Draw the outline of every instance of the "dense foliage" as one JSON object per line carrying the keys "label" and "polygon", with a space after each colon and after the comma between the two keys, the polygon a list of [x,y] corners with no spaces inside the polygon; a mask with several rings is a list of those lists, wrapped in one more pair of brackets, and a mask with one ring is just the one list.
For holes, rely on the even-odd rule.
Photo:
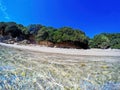
{"label": "dense foliage", "polygon": [[36,38],[38,41],[44,40],[51,41],[56,43],[56,42],[71,41],[79,41],[85,43],[87,43],[88,38],[86,36],[84,32],[78,30],[74,30],[74,29],[68,27],[64,27],[59,29],[55,29],[51,27],[42,27],[38,32]]}
{"label": "dense foliage", "polygon": [[[5,36],[11,36],[12,38],[16,38],[17,36],[18,40],[24,40],[26,39],[32,42],[33,40],[35,44],[36,43],[39,43],[41,41],[47,41],[51,42],[55,44],[55,43],[68,42],[72,42],[72,43],[77,45],[78,46],[83,45],[81,46],[86,46],[83,48],[89,48],[87,47],[94,48],[104,48],[102,49],[109,48],[119,48],[120,50],[120,33],[112,34],[107,33],[103,33],[98,35],[95,35],[93,39],[89,39],[89,37],[87,37],[83,31],[76,29],[75,29],[68,27],[56,28],[58,29],[51,27],[47,27],[40,24],[33,24],[26,26],[21,25],[23,24],[18,24],[14,22],[0,22],[0,35]],[[89,41],[89,45],[88,47],[88,43]]]}
{"label": "dense foliage", "polygon": [[100,48],[104,49],[109,48],[116,49],[120,49],[120,33],[113,33],[115,34],[109,33],[101,33],[103,34],[95,35],[94,38],[89,41],[89,46],[92,48]]}

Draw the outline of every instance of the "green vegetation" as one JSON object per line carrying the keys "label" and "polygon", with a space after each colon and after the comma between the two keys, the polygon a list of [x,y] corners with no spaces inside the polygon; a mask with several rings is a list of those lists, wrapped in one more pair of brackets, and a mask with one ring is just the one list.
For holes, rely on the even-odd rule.
{"label": "green vegetation", "polygon": [[44,26],[40,24],[33,24],[26,26],[21,25],[23,24],[18,24],[14,22],[0,22],[0,35],[5,37],[7,36],[11,36],[9,37],[16,38],[17,36],[18,41],[21,41],[26,39],[30,41],[32,42],[30,43],[38,43],[39,45],[39,42],[44,41],[52,42],[54,44],[65,42],[67,43],[69,42],[73,44],[77,47],[86,49],[87,48],[100,48],[104,49],[109,48],[120,49],[120,33],[112,34],[108,33],[104,33],[96,35],[95,35],[93,39],[89,39],[89,37],[87,37],[83,31],[76,29],[75,29],[68,27],[57,28],[49,27]]}
{"label": "green vegetation", "polygon": [[0,34],[4,36],[7,35],[11,35],[13,38],[18,37],[22,34],[20,29],[18,27],[16,23],[14,22],[10,22],[6,23],[4,22],[0,22]]}
{"label": "green vegetation", "polygon": [[94,37],[93,39],[89,40],[89,46],[92,48],[100,48],[104,49],[109,48],[116,49],[120,49],[120,33],[115,33],[117,34],[113,33],[115,34],[105,33],[101,33],[103,34],[99,34],[95,36]]}
{"label": "green vegetation", "polygon": [[68,27],[64,27],[59,29],[55,29],[51,27],[42,27],[38,32],[36,38],[38,41],[44,40],[51,41],[56,43],[56,42],[71,41],[79,41],[85,43],[87,43],[88,38],[86,36],[84,32],[78,30],[74,30],[74,29]]}

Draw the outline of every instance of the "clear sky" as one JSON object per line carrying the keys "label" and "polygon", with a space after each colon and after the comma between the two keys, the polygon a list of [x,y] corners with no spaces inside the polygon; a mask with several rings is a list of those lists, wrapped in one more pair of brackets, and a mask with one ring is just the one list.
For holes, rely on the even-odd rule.
{"label": "clear sky", "polygon": [[120,32],[120,0],[0,0],[0,21],[13,21],[26,25],[30,24],[39,23],[48,26],[52,26],[57,28],[65,26],[69,26],[75,28],[83,30],[88,36],[93,37],[93,35],[103,32],[108,32],[110,33],[115,32]]}

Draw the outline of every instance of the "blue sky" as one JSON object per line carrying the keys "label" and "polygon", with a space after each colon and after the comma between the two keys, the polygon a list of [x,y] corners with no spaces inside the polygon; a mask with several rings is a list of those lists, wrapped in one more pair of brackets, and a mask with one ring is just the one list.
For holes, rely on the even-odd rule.
{"label": "blue sky", "polygon": [[48,26],[52,26],[57,28],[65,26],[69,26],[71,27],[80,29],[84,31],[88,36],[92,37],[96,34],[104,32],[108,32],[110,33],[115,32],[113,33],[120,32],[120,1],[118,0],[0,0],[0,21],[13,21],[26,25],[30,24],[39,23]]}

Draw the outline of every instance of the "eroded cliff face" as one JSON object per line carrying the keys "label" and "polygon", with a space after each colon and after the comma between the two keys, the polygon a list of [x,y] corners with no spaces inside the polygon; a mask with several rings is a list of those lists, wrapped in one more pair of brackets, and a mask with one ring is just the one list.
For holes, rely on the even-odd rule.
{"label": "eroded cliff face", "polygon": [[54,47],[54,43],[53,43],[49,41],[41,41],[40,40],[39,45],[43,45],[49,47]]}
{"label": "eroded cliff face", "polygon": [[79,42],[75,41],[77,42],[70,41],[66,41],[57,43],[55,43],[48,41],[41,41],[40,40],[39,45],[43,45],[48,47],[52,47],[63,48],[72,48],[83,49],[87,49],[88,48],[88,44],[86,44]]}
{"label": "eroded cliff face", "polygon": [[61,48],[81,48],[77,46],[72,42],[59,42],[61,43],[56,43],[55,46]]}
{"label": "eroded cliff face", "polygon": [[65,48],[72,48],[83,49],[87,49],[88,48],[88,44],[86,44],[76,41],[67,41],[63,42],[57,43],[55,45],[56,47]]}

